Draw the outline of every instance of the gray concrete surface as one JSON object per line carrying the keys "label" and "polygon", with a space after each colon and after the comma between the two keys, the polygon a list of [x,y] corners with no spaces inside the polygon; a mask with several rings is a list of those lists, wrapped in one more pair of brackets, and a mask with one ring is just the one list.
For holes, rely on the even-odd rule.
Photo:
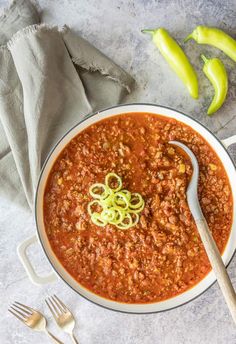
{"label": "gray concrete surface", "polygon": [[[141,28],[165,26],[174,37],[181,41],[196,25],[203,24],[221,27],[236,38],[236,0],[223,1],[203,0],[199,1],[187,0],[168,1],[140,0],[133,1],[117,0],[47,0],[39,0],[45,22],[60,25],[66,23],[90,41],[134,76],[137,82],[137,88],[127,101],[151,102],[169,106],[184,112],[201,121],[221,139],[236,133],[236,64],[215,49],[190,43],[186,44],[186,51],[198,70],[200,85],[200,100],[192,100],[181,83],[169,68],[148,37],[140,33]],[[56,293],[72,308],[77,320],[76,334],[81,344],[236,344],[236,329],[217,285],[216,284],[194,301],[179,308],[163,313],[147,315],[132,315],[113,312],[99,307],[80,297],[61,281],[47,286],[37,287],[31,284],[25,273],[16,253],[17,244],[36,231],[32,215],[27,213],[1,199],[0,206],[0,343],[6,344],[47,343],[51,342],[43,335],[29,330],[7,313],[7,308],[12,301],[19,300],[42,310],[48,317],[51,329],[68,343],[72,341],[57,329],[44,303],[44,298],[48,295]],[[206,111],[213,95],[213,89],[201,71],[202,65],[199,56],[202,51],[209,56],[220,56],[225,63],[229,74],[230,87],[227,101],[220,111],[212,118],[206,117]],[[50,269],[41,248],[36,245],[29,251],[39,273],[47,273]],[[236,259],[234,258],[228,270],[236,288]],[[0,6],[7,2],[0,0]],[[236,150],[231,149],[232,156]]]}

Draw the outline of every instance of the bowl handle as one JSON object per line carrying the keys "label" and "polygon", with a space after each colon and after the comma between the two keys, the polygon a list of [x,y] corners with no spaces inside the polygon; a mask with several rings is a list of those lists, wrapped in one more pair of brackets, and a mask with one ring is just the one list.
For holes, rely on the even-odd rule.
{"label": "bowl handle", "polygon": [[231,145],[235,143],[236,143],[236,135],[234,135],[230,137],[222,140],[221,141],[225,147],[226,148],[227,148]]}
{"label": "bowl handle", "polygon": [[47,284],[53,282],[57,280],[57,275],[53,272],[51,273],[47,276],[39,276],[35,271],[29,258],[27,254],[27,251],[28,247],[36,243],[38,243],[38,240],[37,235],[32,235],[34,236],[30,237],[20,244],[17,248],[17,252],[21,262],[24,268],[30,279],[34,284],[39,285]]}

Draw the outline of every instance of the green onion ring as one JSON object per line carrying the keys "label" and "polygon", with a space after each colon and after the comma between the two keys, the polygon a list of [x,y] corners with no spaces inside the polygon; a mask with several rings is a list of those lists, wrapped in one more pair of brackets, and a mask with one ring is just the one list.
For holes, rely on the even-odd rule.
{"label": "green onion ring", "polygon": [[[125,216],[126,212],[124,210],[117,207],[113,207],[113,208],[116,212],[116,218],[114,220],[110,221],[110,223],[116,225],[122,222]],[[118,214],[118,219],[117,217]]]}
{"label": "green onion ring", "polygon": [[[129,207],[132,209],[136,209],[140,207],[141,207],[144,202],[142,196],[138,193],[133,193],[131,197],[130,203]],[[139,200],[138,203],[132,204],[132,199],[136,199],[135,198]]]}
{"label": "green onion ring", "polygon": [[109,194],[107,198],[106,196],[106,198],[101,200],[101,203],[104,208],[106,208],[110,207],[114,205],[114,201],[115,195],[113,191],[109,190]]}
{"label": "green onion ring", "polygon": [[[122,180],[117,174],[113,173],[108,173],[105,178],[105,185],[113,191],[115,192],[119,191],[122,187]],[[113,187],[112,189],[109,185],[109,180],[110,178],[114,178],[116,179],[118,183],[118,187],[113,189]]]}
{"label": "green onion ring", "polygon": [[122,193],[126,195],[126,197],[128,200],[129,201],[130,201],[132,193],[131,195],[131,192],[125,189],[124,189],[120,191],[122,192]]}
{"label": "green onion ring", "polygon": [[[104,199],[108,196],[109,192],[109,190],[107,186],[101,183],[97,183],[93,184],[89,189],[89,192],[92,197],[96,199]],[[104,190],[102,194],[95,193],[96,188],[99,189],[99,188]]]}
{"label": "green onion ring", "polygon": [[[123,221],[116,225],[118,228],[123,229],[128,229],[133,226],[133,220],[130,214],[128,213],[126,213],[124,218]],[[128,223],[124,223],[124,220],[127,219],[130,221]]]}
{"label": "green onion ring", "polygon": [[98,204],[101,208],[103,208],[101,202],[98,200],[94,200],[88,203],[88,207],[87,207],[89,215],[90,215],[91,217],[94,212],[92,212],[92,207],[94,204]]}
{"label": "green onion ring", "polygon": [[137,213],[133,213],[134,216],[135,214],[135,220],[133,220],[132,226],[134,226],[138,224],[139,220],[139,215]]}
{"label": "green onion ring", "polygon": [[[114,205],[122,205],[123,210],[124,209],[128,209],[128,208],[130,205],[130,203],[126,195],[126,194],[121,191],[117,192],[116,193],[114,199]],[[124,208],[123,206],[124,204]]]}
{"label": "green onion ring", "polygon": [[104,221],[101,217],[101,214],[99,213],[93,213],[91,217],[92,222],[96,225],[102,227],[106,226],[107,222],[108,221]]}
{"label": "green onion ring", "polygon": [[145,205],[144,200],[142,204],[140,207],[141,208],[133,209],[129,208],[128,211],[128,212],[133,213],[139,213],[143,210]]}
{"label": "green onion ring", "polygon": [[106,209],[106,208],[102,210],[101,215],[101,219],[108,222],[115,220],[116,216],[116,212],[114,208]]}

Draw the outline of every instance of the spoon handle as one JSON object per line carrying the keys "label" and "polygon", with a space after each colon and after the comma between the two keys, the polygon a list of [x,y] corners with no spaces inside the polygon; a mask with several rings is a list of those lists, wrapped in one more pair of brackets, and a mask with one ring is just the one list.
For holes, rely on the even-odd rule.
{"label": "spoon handle", "polygon": [[233,319],[236,324],[236,295],[228,274],[225,266],[222,260],[220,253],[216,244],[209,229],[207,222],[206,222],[205,218],[200,220],[196,220],[196,224],[202,241],[210,262],[220,287],[223,295],[230,311]]}

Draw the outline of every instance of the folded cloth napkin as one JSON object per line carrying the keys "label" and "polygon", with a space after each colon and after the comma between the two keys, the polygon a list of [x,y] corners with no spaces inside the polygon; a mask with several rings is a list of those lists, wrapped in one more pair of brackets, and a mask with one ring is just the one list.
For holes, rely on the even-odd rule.
{"label": "folded cloth napkin", "polygon": [[66,26],[60,30],[56,27],[50,27],[44,24],[39,24],[39,14],[35,6],[28,0],[19,0],[13,2],[0,18],[0,178],[0,198],[8,198],[24,206],[33,207],[34,195],[41,167],[48,153],[58,139],[71,127],[77,123],[87,114],[99,109],[120,103],[125,95],[131,90],[133,80],[127,73],[85,40],[74,33]]}

